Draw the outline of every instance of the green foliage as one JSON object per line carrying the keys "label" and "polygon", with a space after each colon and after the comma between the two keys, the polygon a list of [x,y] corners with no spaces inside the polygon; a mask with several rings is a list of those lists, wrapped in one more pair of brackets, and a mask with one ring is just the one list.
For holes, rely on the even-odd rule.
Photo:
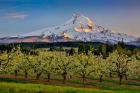
{"label": "green foliage", "polygon": [[78,48],[78,52],[79,54],[83,53],[87,55],[88,55],[88,53],[89,51],[93,53],[94,51],[92,46],[90,45],[84,44],[80,44]]}
{"label": "green foliage", "polygon": [[0,73],[5,73],[11,71],[13,64],[11,61],[12,57],[12,54],[7,52],[8,51],[4,51],[6,52],[0,53]]}
{"label": "green foliage", "polygon": [[113,92],[112,90],[108,90],[94,89],[87,89],[77,88],[69,87],[53,86],[49,85],[35,84],[27,84],[13,83],[9,83],[1,82],[0,85],[0,92],[3,93],[106,93]]}
{"label": "green foliage", "polygon": [[104,59],[102,55],[100,56],[96,56],[94,62],[93,67],[94,65],[93,69],[94,69],[93,77],[99,78],[99,81],[102,82],[102,78],[108,74],[109,72],[109,62],[108,64],[107,60]]}
{"label": "green foliage", "polygon": [[56,70],[63,78],[63,82],[65,83],[67,79],[68,74],[69,76],[73,74],[75,67],[74,61],[75,61],[73,56],[66,56],[61,53],[58,57],[57,55],[56,62]]}
{"label": "green foliage", "polygon": [[71,50],[66,50],[67,55],[71,56],[75,54],[76,52],[74,48],[69,49]]}
{"label": "green foliage", "polygon": [[93,66],[94,66],[93,62],[94,58],[93,54],[89,52],[88,55],[82,54],[84,53],[77,55],[76,54],[76,58],[75,62],[77,67],[76,68],[76,72],[82,79],[84,85],[85,82],[87,77],[91,75],[93,71]]}
{"label": "green foliage", "polygon": [[[120,80],[120,84],[121,84],[123,76],[126,74],[128,61],[127,58],[127,56],[119,51],[120,52],[116,51],[115,52],[111,54],[109,58],[111,59],[108,61],[111,61],[111,63],[110,67],[113,73],[114,72],[117,76],[118,74],[118,76]],[[121,53],[121,54],[120,55],[120,53]]]}

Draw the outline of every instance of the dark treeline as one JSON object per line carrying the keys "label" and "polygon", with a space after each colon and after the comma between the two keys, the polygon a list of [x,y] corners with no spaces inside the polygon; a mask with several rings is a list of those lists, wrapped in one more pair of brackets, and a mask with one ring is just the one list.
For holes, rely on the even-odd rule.
{"label": "dark treeline", "polygon": [[8,48],[16,46],[19,46],[29,48],[44,48],[57,47],[63,46],[64,47],[73,47],[74,48],[79,46],[79,44],[95,45],[97,45],[97,46],[103,43],[94,42],[96,43],[92,42],[59,42],[49,43],[37,42],[35,43],[15,43],[3,45],[0,45],[0,47],[3,47],[1,48],[0,49],[4,48]]}
{"label": "dark treeline", "polygon": [[[127,53],[128,55],[135,54],[136,51],[140,49],[140,48],[138,48],[135,46],[130,45],[126,45],[122,42],[118,42],[118,44],[114,45],[101,43],[97,42],[63,42],[47,43],[39,42],[37,43],[17,43],[4,45],[0,45],[0,51],[6,51],[10,52],[13,48],[20,46],[21,47],[23,52],[27,54],[29,53],[33,54],[37,54],[34,50],[34,49],[41,48],[49,48],[50,51],[56,50],[61,51],[65,51],[69,54],[71,55],[72,54],[75,52],[74,48],[78,48],[78,53],[83,53],[83,52],[87,54],[89,50],[90,51],[93,51],[93,47],[94,49],[94,53],[95,55],[99,55],[102,54],[104,58],[108,57],[109,53],[112,52],[112,51],[117,49],[117,47],[121,47],[127,50]],[[64,47],[68,47],[71,49],[64,49]]]}

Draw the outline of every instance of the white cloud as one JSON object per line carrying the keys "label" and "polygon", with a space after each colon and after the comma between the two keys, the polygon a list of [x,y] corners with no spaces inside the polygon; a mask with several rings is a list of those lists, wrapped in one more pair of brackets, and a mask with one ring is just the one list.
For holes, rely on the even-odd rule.
{"label": "white cloud", "polygon": [[8,14],[4,17],[11,20],[20,20],[25,19],[28,15],[24,13],[11,13],[9,14]]}

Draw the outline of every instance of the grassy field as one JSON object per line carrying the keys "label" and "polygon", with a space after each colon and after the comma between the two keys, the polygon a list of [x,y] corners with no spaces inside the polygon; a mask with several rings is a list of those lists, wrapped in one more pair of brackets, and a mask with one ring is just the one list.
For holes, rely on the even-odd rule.
{"label": "grassy field", "polygon": [[0,85],[0,93],[139,93],[140,91],[136,90],[124,89],[117,90],[119,89],[114,90],[116,89],[108,90],[110,89],[99,89],[83,88],[79,88],[69,87],[55,86],[47,85],[39,84],[35,84],[25,83],[27,84],[19,83],[15,83],[1,82]]}
{"label": "grassy field", "polygon": [[[120,85],[117,84],[115,80],[105,80],[105,81],[101,83],[96,81],[96,80],[93,82],[89,82],[91,83],[87,82],[86,85],[86,87],[85,88],[78,86],[73,85],[76,84],[82,85],[81,82],[78,82],[73,80],[67,81],[72,85],[70,86],[69,87],[68,83],[63,85],[58,85],[60,84],[55,85],[51,85],[47,83],[41,84],[36,84],[35,82],[31,82],[24,80],[20,80],[8,78],[0,78],[0,93],[140,93],[140,84],[138,83],[134,83],[124,82],[124,84],[120,86]],[[89,86],[93,86],[94,87],[89,87]]]}
{"label": "grassy field", "polygon": [[49,85],[37,84],[29,84],[25,83],[27,84],[19,83],[11,83],[1,82],[0,85],[0,93],[111,93],[112,91],[113,90],[108,90],[92,89],[87,89],[85,88],[86,89],[78,88],[70,87],[54,86]]}

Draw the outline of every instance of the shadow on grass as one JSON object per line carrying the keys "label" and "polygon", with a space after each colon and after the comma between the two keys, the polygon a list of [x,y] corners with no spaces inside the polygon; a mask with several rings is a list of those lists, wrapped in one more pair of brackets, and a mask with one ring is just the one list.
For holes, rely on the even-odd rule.
{"label": "shadow on grass", "polygon": [[30,83],[24,80],[19,80],[12,78],[1,78],[0,76],[0,81],[8,82],[21,83]]}

